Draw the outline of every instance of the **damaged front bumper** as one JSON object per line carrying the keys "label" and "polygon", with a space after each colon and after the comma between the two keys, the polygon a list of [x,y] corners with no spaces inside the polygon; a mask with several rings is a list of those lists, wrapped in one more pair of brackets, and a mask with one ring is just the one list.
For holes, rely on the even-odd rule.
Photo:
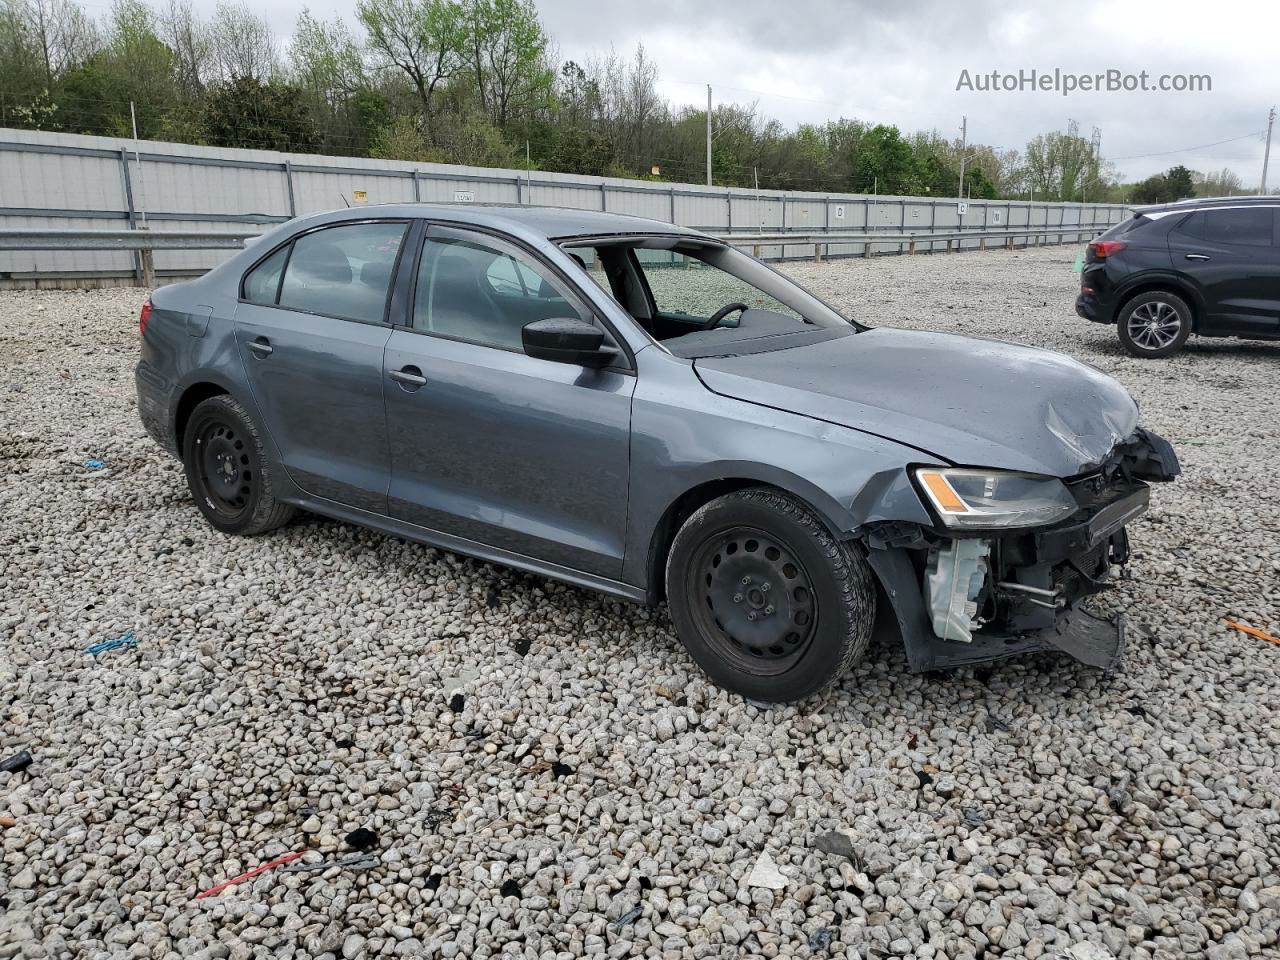
{"label": "damaged front bumper", "polygon": [[1165,440],[1143,433],[1129,444],[1121,445],[1108,463],[1088,475],[1064,481],[1080,508],[1065,521],[1046,526],[1012,530],[964,532],[906,524],[886,524],[867,532],[868,560],[879,578],[902,635],[911,669],[916,672],[949,668],[1033,652],[1059,650],[1091,666],[1110,671],[1121,661],[1125,645],[1123,621],[1098,619],[1078,607],[1078,602],[1107,588],[1111,567],[1127,562],[1129,549],[1126,526],[1149,509],[1149,481],[1168,481],[1178,474],[1176,458]]}

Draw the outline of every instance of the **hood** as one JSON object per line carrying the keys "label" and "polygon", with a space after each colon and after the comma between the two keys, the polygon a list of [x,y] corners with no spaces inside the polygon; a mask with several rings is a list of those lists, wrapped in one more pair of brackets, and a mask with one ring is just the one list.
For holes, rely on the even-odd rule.
{"label": "hood", "polygon": [[1137,406],[1122,385],[1097,369],[1058,353],[1009,343],[928,332],[879,328],[807,346],[746,355],[697,359],[694,367],[707,387],[716,393],[820,419],[897,441],[959,465],[992,467],[1062,477],[1079,474],[1099,465],[1119,441],[1133,434],[1138,422]]}

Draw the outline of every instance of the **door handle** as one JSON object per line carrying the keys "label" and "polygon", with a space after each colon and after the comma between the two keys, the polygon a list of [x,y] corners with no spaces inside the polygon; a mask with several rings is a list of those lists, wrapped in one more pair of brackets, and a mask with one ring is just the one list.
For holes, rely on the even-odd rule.
{"label": "door handle", "polygon": [[1208,261],[1211,259],[1209,256],[1201,254],[1186,254],[1184,259],[1194,261]]}
{"label": "door handle", "polygon": [[389,371],[389,377],[403,386],[416,389],[426,385],[427,379],[416,366],[409,365],[398,370]]}
{"label": "door handle", "polygon": [[264,337],[260,337],[247,343],[248,348],[259,356],[259,358],[264,358],[272,353],[273,349],[268,340]]}

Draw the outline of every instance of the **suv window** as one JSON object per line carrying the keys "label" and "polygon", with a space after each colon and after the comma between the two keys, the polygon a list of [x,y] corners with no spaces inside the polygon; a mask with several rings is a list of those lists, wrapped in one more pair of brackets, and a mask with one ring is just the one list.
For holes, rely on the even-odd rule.
{"label": "suv window", "polygon": [[406,228],[405,223],[360,223],[322,229],[302,236],[295,240],[280,289],[278,304],[290,309],[367,322],[381,322],[384,318],[390,284],[397,256]]}
{"label": "suv window", "polygon": [[1191,215],[1179,228],[1183,232],[1212,243],[1269,246],[1273,244],[1273,229],[1274,210],[1269,207],[1246,207],[1240,208],[1202,210]]}
{"label": "suv window", "polygon": [[541,319],[575,317],[589,321],[593,318],[570,300],[561,284],[545,269],[480,239],[466,240],[450,237],[430,236],[425,240],[419,267],[413,317],[413,328],[429,333],[510,350],[522,350],[521,330],[525,324]]}

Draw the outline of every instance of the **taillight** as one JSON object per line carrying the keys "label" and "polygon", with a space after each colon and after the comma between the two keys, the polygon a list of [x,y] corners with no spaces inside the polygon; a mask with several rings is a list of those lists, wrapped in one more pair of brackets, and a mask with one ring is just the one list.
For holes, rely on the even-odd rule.
{"label": "taillight", "polygon": [[147,300],[141,307],[138,321],[140,336],[145,336],[146,331],[151,315],[153,307],[151,301]]}
{"label": "taillight", "polygon": [[1091,259],[1100,260],[1117,253],[1127,248],[1127,243],[1122,241],[1110,240],[1098,240],[1091,242],[1088,246],[1088,251]]}

